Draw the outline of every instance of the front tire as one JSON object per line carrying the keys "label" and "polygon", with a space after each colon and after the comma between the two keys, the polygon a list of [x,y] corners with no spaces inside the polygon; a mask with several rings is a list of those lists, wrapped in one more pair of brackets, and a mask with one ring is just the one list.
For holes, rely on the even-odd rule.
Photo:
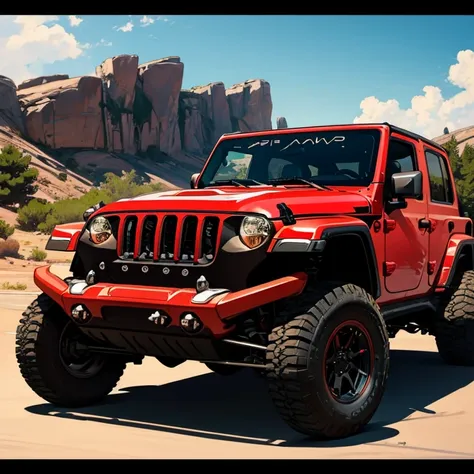
{"label": "front tire", "polygon": [[[274,328],[270,335],[266,359],[270,393],[276,407],[284,421],[295,430],[308,436],[326,439],[343,438],[359,432],[370,420],[380,404],[385,388],[389,366],[389,340],[385,324],[377,305],[371,296],[361,288],[351,284],[339,285],[335,284],[315,292],[305,292],[299,299],[290,301],[287,322]],[[314,306],[308,305],[310,299],[315,302]]]}
{"label": "front tire", "polygon": [[24,311],[16,332],[16,357],[22,376],[33,391],[45,400],[56,405],[66,407],[80,407],[94,404],[100,401],[112,391],[122,375],[127,363],[122,358],[89,354],[85,351],[72,350],[72,341],[81,341],[82,334],[57,304],[43,293]]}
{"label": "front tire", "polygon": [[440,355],[445,362],[451,365],[466,366],[474,366],[474,271],[470,270],[463,274],[459,285],[453,294],[444,311],[443,317],[437,323],[435,329],[436,344]]}

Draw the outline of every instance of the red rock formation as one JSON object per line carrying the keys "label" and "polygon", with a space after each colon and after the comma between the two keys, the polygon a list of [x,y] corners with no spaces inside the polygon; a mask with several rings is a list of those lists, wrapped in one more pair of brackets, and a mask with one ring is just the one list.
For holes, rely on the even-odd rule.
{"label": "red rock formation", "polygon": [[61,80],[69,79],[69,75],[65,74],[56,74],[58,75],[42,76],[31,79],[26,80],[18,85],[17,89],[20,90],[44,84]]}
{"label": "red rock formation", "polygon": [[[140,65],[138,69],[137,94],[143,93],[142,104],[136,104],[135,113],[136,120],[139,125],[136,134],[140,144],[140,151],[145,152],[152,148],[171,156],[181,151],[181,143],[178,122],[178,112],[179,98],[183,77],[184,66],[179,57],[169,57]],[[151,111],[147,106],[146,101],[148,100]]]}
{"label": "red rock formation", "polygon": [[96,68],[96,74],[103,80],[103,91],[105,98],[105,140],[108,151],[122,152],[132,154],[136,154],[138,145],[134,139],[133,107],[135,98],[135,87],[137,79],[138,56],[134,55],[120,55],[106,60]]}
{"label": "red rock formation", "polygon": [[24,125],[19,102],[16,93],[16,85],[12,80],[4,76],[0,76],[0,127],[7,127],[11,129],[20,131],[24,134]]}
{"label": "red rock formation", "polygon": [[277,129],[289,128],[288,127],[287,121],[285,117],[277,117],[276,121],[276,125]]}
{"label": "red rock formation", "polygon": [[225,85],[221,82],[215,82],[204,86],[198,86],[194,87],[188,91],[182,91],[180,98],[180,125],[182,144],[183,149],[190,152],[200,154],[208,154],[212,149],[217,141],[224,133],[228,133],[232,131],[229,108],[226,96]]}
{"label": "red rock formation", "polygon": [[188,91],[181,91],[184,67],[179,57],[170,57],[139,65],[137,55],[120,55],[108,59],[95,69],[98,77],[92,76],[69,79],[66,75],[44,76],[28,80],[21,84],[16,92],[23,112],[24,129],[13,82],[6,78],[0,81],[0,124],[8,121],[15,130],[24,130],[32,141],[56,148],[100,149],[104,151],[153,156],[162,159],[164,154],[180,160],[188,152],[201,157],[209,153],[222,134],[234,131],[245,131],[271,128],[272,103],[269,83],[263,80],[251,80],[234,86],[227,90],[221,81],[195,87]]}
{"label": "red rock formation", "polygon": [[267,81],[260,79],[246,81],[235,85],[226,90],[226,94],[229,105],[233,131],[250,131],[271,129],[272,103],[270,85]]}
{"label": "red rock formation", "polygon": [[180,92],[179,113],[179,124],[182,148],[186,151],[200,155],[204,153],[212,133],[208,118],[208,103],[201,94],[196,93],[192,90],[188,91],[184,90]]}
{"label": "red rock formation", "polygon": [[102,112],[100,105],[102,96],[102,81],[99,77],[86,76],[64,80],[52,82],[18,91],[18,97],[25,116],[26,134],[34,141],[48,146],[52,148],[90,148],[95,149],[104,147],[104,138]]}

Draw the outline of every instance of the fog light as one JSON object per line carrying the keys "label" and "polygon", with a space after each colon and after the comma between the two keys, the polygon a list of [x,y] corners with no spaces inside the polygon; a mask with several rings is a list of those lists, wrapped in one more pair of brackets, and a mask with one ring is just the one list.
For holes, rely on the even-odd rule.
{"label": "fog light", "polygon": [[210,286],[209,283],[204,276],[201,276],[197,279],[196,284],[196,291],[199,293],[209,289]]}
{"label": "fog light", "polygon": [[95,284],[95,279],[96,275],[94,271],[92,269],[91,272],[90,270],[86,276],[85,280],[88,285],[91,285]]}
{"label": "fog light", "polygon": [[186,313],[181,316],[181,318],[180,322],[183,329],[184,330],[189,333],[196,333],[200,331],[202,329],[203,325],[201,321],[200,321],[198,317],[191,313]]}
{"label": "fog light", "polygon": [[91,313],[83,305],[79,304],[72,308],[71,315],[73,319],[77,322],[81,324],[84,324],[88,322],[92,317]]}
{"label": "fog light", "polygon": [[157,309],[152,315],[148,317],[148,320],[159,326],[164,327],[162,328],[169,326],[170,322],[171,324],[171,319],[168,315],[163,312],[160,313]]}

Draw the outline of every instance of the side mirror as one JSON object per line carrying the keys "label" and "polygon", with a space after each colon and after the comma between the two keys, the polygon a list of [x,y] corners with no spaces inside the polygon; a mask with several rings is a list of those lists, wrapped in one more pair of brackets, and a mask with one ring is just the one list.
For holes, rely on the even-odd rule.
{"label": "side mirror", "polygon": [[195,173],[191,176],[190,181],[190,185],[191,189],[194,189],[195,187],[195,185],[200,173]]}
{"label": "side mirror", "polygon": [[396,173],[392,175],[392,184],[393,194],[398,198],[416,198],[422,195],[422,173],[419,171],[410,171],[408,172],[404,172]]}

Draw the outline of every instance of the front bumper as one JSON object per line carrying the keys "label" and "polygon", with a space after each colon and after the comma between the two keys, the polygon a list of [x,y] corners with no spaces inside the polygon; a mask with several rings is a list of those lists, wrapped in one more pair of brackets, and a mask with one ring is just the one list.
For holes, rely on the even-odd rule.
{"label": "front bumper", "polygon": [[[211,296],[200,303],[192,302],[198,292],[193,288],[174,288],[131,285],[120,285],[109,283],[98,283],[88,286],[84,282],[82,291],[77,293],[78,283],[72,293],[70,284],[52,273],[49,265],[36,268],[34,275],[35,284],[50,297],[70,316],[74,306],[81,304],[85,306],[92,315],[92,319],[82,327],[100,326],[107,308],[126,308],[130,310],[126,328],[116,327],[117,330],[128,330],[134,326],[133,319],[140,316],[140,321],[136,321],[136,327],[144,327],[141,320],[144,309],[148,316],[158,310],[167,314],[172,319],[164,332],[179,330],[182,314],[191,313],[196,314],[204,326],[202,331],[219,339],[231,331],[233,318],[255,308],[301,293],[305,286],[308,277],[303,273],[297,273],[246,289],[234,292],[223,289],[221,293]],[[154,330],[155,325],[151,322],[150,331]]]}

